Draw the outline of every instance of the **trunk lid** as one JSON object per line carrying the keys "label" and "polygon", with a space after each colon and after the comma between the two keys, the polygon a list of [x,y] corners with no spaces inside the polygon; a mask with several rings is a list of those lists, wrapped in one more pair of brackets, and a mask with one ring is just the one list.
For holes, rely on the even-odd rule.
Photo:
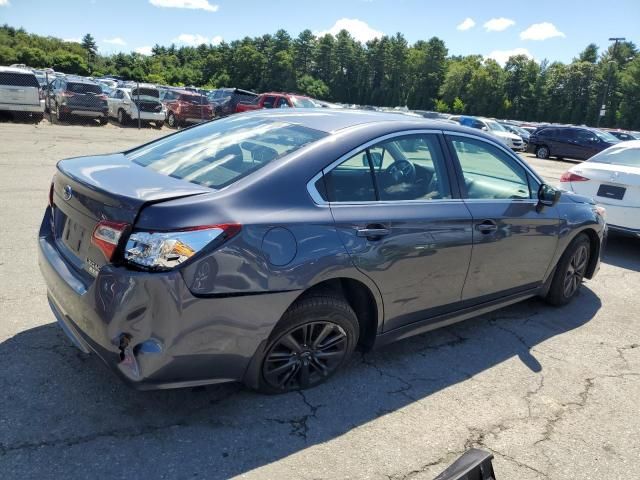
{"label": "trunk lid", "polygon": [[30,72],[20,73],[0,71],[0,103],[26,105],[40,105],[39,84],[34,74]]}
{"label": "trunk lid", "polygon": [[640,168],[628,166],[591,162],[586,162],[577,167],[572,168],[571,171],[590,180],[583,182],[572,182],[571,185],[575,192],[592,197],[600,204],[621,205],[632,207],[640,207]]}
{"label": "trunk lid", "polygon": [[53,217],[56,245],[65,258],[79,270],[84,270],[94,276],[99,268],[107,262],[102,253],[91,241],[94,229],[101,220],[126,223],[133,225],[141,209],[147,204],[173,199],[212,192],[211,189],[157,173],[151,169],[140,166],[127,159],[123,153],[97,156],[73,158],[59,162],[54,180],[54,200]]}

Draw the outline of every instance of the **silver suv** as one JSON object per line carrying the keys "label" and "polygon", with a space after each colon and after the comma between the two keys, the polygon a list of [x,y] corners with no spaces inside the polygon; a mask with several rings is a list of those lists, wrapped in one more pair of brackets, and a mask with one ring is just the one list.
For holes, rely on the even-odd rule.
{"label": "silver suv", "polygon": [[0,111],[22,114],[30,117],[33,121],[38,122],[42,120],[44,109],[44,99],[41,98],[39,83],[34,73],[29,69],[10,67],[0,67]]}
{"label": "silver suv", "polygon": [[140,120],[146,124],[153,123],[157,128],[161,128],[165,119],[165,110],[163,105],[160,100],[160,94],[158,89],[152,85],[140,85],[139,87],[127,88],[118,88],[111,92],[107,99],[109,111],[109,116],[116,118],[120,124],[125,124],[131,120],[137,121],[139,115]]}

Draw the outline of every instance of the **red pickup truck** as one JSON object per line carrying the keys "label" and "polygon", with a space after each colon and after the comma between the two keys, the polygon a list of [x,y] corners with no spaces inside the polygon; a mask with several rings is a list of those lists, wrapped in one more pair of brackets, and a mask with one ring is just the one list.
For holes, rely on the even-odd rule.
{"label": "red pickup truck", "polygon": [[236,105],[236,113],[267,108],[316,108],[320,106],[310,98],[305,96],[294,94],[269,92],[261,94],[252,101],[250,102],[241,102]]}

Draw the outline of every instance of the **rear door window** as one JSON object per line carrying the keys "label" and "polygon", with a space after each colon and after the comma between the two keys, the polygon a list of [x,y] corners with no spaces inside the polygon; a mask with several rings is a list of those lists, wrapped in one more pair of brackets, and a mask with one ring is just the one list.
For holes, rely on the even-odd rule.
{"label": "rear door window", "polygon": [[35,75],[26,73],[24,74],[20,73],[8,72],[0,72],[0,85],[8,86],[25,87],[34,87],[39,88],[39,84],[35,76]]}
{"label": "rear door window", "polygon": [[263,107],[266,108],[273,108],[276,100],[276,97],[272,96],[266,96],[264,99],[263,103]]}

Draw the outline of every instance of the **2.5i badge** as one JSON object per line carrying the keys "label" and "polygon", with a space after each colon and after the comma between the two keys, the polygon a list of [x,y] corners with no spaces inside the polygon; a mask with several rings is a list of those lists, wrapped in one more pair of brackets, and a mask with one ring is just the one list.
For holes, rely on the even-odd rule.
{"label": "2.5i badge", "polygon": [[89,258],[87,256],[85,259],[85,264],[84,266],[86,271],[90,274],[95,277],[98,275],[99,271],[100,268],[98,264]]}

